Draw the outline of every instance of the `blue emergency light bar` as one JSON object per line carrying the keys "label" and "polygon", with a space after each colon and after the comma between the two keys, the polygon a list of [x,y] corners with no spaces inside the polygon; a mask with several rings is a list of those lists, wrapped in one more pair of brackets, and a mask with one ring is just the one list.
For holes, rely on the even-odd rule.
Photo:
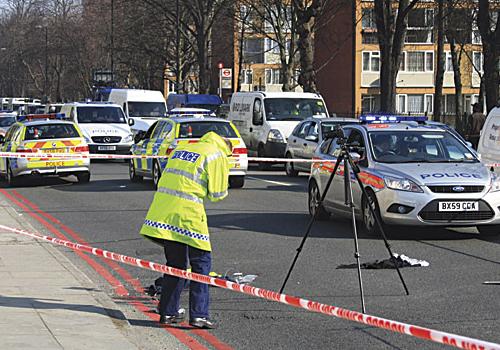
{"label": "blue emergency light bar", "polygon": [[393,123],[408,122],[412,122],[425,123],[427,120],[427,116],[405,116],[401,115],[381,114],[367,114],[365,115],[361,115],[359,119],[363,123]]}
{"label": "blue emergency light bar", "polygon": [[17,119],[20,122],[38,120],[46,120],[51,119],[51,120],[55,119],[59,120],[63,120],[67,119],[64,113],[55,113],[51,114],[34,114],[18,116]]}

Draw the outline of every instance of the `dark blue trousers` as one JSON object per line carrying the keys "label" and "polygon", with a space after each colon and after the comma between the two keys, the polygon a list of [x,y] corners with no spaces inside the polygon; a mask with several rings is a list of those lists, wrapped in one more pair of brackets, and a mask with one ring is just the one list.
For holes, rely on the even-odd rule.
{"label": "dark blue trousers", "polygon": [[[163,240],[164,251],[168,266],[186,270],[189,264],[191,266],[192,272],[205,275],[209,275],[211,267],[211,252],[202,250],[175,241]],[[170,316],[177,315],[180,305],[180,299],[186,280],[165,274],[163,281],[160,303],[160,314]],[[189,313],[190,319],[201,317],[204,318],[209,318],[209,286],[198,282],[190,281],[189,294]]]}

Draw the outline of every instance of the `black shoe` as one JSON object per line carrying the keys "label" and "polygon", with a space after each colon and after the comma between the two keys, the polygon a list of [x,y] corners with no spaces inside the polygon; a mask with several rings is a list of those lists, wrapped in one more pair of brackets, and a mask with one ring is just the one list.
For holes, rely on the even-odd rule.
{"label": "black shoe", "polygon": [[192,327],[196,328],[205,329],[214,329],[216,328],[215,324],[206,318],[192,318],[189,323]]}
{"label": "black shoe", "polygon": [[178,312],[178,315],[164,315],[160,316],[159,324],[175,324],[180,323],[184,320],[185,316],[185,310],[181,308]]}

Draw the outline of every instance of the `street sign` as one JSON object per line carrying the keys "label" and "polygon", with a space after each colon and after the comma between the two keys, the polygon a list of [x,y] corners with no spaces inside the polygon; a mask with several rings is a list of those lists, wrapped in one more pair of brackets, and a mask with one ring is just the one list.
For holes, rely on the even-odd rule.
{"label": "street sign", "polygon": [[224,89],[231,89],[232,87],[232,69],[230,68],[222,68],[220,71],[221,88]]}

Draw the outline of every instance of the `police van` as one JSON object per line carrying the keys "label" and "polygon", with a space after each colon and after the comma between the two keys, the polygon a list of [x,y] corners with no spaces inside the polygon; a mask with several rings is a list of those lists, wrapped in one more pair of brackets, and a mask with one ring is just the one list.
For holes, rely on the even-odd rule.
{"label": "police van", "polygon": [[[487,164],[496,164],[500,163],[500,107],[494,107],[490,112],[488,116],[482,129],[480,138],[478,146],[478,152],[481,156],[482,161]],[[500,173],[500,167],[494,167],[495,173]]]}
{"label": "police van", "polygon": [[65,104],[61,109],[66,118],[76,123],[80,128],[89,146],[90,153],[98,153],[129,154],[133,142],[133,135],[130,127],[134,122],[126,117],[121,107],[115,104],[98,102],[92,102],[86,103],[74,102]]}
{"label": "police van", "polygon": [[326,105],[321,95],[314,93],[280,92],[236,92],[231,98],[229,115],[228,119],[237,127],[250,153],[262,157],[284,157],[288,138],[298,123],[307,118],[314,117],[329,117]]}

